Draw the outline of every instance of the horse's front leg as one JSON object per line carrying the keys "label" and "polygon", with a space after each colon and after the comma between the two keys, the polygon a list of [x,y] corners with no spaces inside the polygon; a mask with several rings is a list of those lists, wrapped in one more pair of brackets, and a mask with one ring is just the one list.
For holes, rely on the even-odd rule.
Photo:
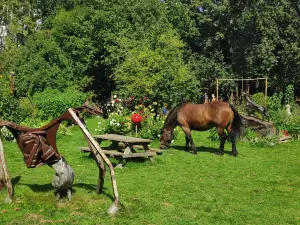
{"label": "horse's front leg", "polygon": [[186,127],[182,127],[182,128],[186,135],[186,151],[189,151],[189,144],[187,143],[190,143],[193,151],[193,154],[197,154],[197,149],[195,147],[191,133],[191,132],[190,128]]}

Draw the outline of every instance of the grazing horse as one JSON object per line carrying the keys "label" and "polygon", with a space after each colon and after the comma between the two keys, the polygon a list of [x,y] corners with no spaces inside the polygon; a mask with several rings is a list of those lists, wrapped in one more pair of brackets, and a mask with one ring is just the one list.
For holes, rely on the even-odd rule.
{"label": "grazing horse", "polygon": [[204,131],[216,127],[218,133],[220,138],[220,146],[218,154],[223,156],[224,152],[224,146],[227,136],[225,133],[225,128],[228,132],[229,136],[232,143],[232,155],[237,157],[238,151],[237,153],[235,142],[237,137],[241,135],[243,126],[241,118],[237,111],[231,104],[225,102],[215,101],[210,103],[200,104],[184,103],[180,105],[173,108],[169,113],[165,121],[160,140],[161,142],[160,148],[163,149],[169,146],[171,142],[172,138],[173,131],[176,126],[180,126],[186,134],[186,150],[188,151],[190,142],[194,154],[197,154],[197,150],[194,145],[193,139],[191,134],[191,130]]}

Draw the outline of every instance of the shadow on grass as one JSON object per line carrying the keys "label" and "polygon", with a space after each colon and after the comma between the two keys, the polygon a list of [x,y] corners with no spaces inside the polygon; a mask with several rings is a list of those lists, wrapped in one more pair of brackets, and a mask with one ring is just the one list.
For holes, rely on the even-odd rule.
{"label": "shadow on grass", "polygon": [[[53,190],[54,190],[54,188],[51,183],[43,184],[30,184],[20,183],[18,184],[23,185],[29,187],[32,191],[37,192],[47,192]],[[73,194],[74,193],[76,192],[76,188],[84,189],[88,191],[96,191],[96,187],[98,187],[94,184],[76,183],[72,186],[73,191],[72,189]],[[105,187],[102,189],[106,189]]]}
{"label": "shadow on grass", "polygon": [[[196,148],[198,151],[198,153],[203,152],[208,152],[214,154],[218,154],[219,150],[220,149],[214,148],[210,148],[203,146],[199,146],[201,147],[196,147]],[[186,151],[186,150],[185,146],[176,146],[178,145],[174,146],[173,145],[170,147],[176,150],[182,151]],[[231,151],[226,151],[225,149],[224,154],[228,154],[231,155]],[[191,147],[189,150],[189,153],[192,153]]]}
{"label": "shadow on grass", "polygon": [[46,192],[54,190],[54,189],[51,183],[45,184],[30,184],[20,183],[18,184],[23,185],[28,187],[34,192]]}

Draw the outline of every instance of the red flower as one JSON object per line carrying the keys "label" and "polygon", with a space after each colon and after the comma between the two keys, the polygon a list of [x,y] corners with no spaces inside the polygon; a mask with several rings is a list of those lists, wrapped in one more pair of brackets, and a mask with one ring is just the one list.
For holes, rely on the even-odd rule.
{"label": "red flower", "polygon": [[119,101],[117,97],[115,100],[115,103],[118,103]]}
{"label": "red flower", "polygon": [[132,122],[136,124],[141,122],[142,120],[142,116],[139,114],[136,113],[132,115],[131,118]]}

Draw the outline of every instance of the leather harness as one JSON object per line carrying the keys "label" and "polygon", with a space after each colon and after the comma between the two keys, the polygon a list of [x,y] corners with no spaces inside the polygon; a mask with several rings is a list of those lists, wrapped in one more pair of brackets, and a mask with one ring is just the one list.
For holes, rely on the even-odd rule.
{"label": "leather harness", "polygon": [[56,160],[55,161],[59,160],[61,158],[60,156],[52,147],[47,141],[45,137],[42,135],[46,135],[46,131],[37,131],[33,132],[27,132],[23,133],[20,135],[20,139],[22,143],[22,145],[21,149],[24,156],[24,160],[28,168],[34,168],[43,164],[46,163],[48,164],[50,162],[46,162],[53,156],[55,156]]}

